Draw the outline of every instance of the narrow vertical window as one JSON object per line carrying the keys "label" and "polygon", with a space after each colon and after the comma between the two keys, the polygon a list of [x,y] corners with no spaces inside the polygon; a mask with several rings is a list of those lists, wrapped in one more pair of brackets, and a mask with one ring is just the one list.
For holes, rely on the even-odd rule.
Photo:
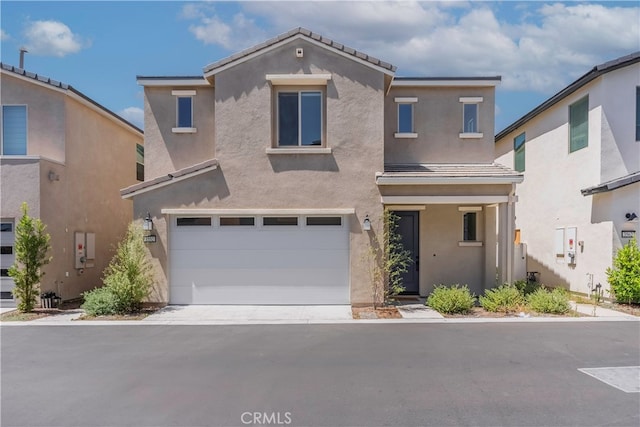
{"label": "narrow vertical window", "polygon": [[464,104],[463,115],[463,133],[478,133],[478,104]]}
{"label": "narrow vertical window", "polygon": [[588,113],[589,99],[587,95],[585,97],[569,106],[569,140],[569,151],[572,152],[579,150],[588,146]]}
{"label": "narrow vertical window", "polygon": [[525,172],[525,142],[526,138],[525,133],[523,133],[514,138],[514,169],[519,172]]}
{"label": "narrow vertical window", "polygon": [[139,181],[144,181],[144,146],[139,144],[136,144],[136,179]]}
{"label": "narrow vertical window", "polygon": [[21,106],[2,106],[2,155],[27,155],[27,107],[23,105]]}
{"label": "narrow vertical window", "polygon": [[476,226],[477,214],[474,212],[468,212],[463,215],[463,241],[477,241],[476,236],[477,238],[476,231],[477,227]]}
{"label": "narrow vertical window", "polygon": [[636,123],[635,130],[635,139],[636,141],[640,141],[640,87],[636,87],[636,116],[635,125]]}
{"label": "narrow vertical window", "polygon": [[415,128],[415,105],[418,101],[418,97],[396,97],[394,100],[397,105],[397,131],[394,135],[395,138],[417,138],[417,134]]}
{"label": "narrow vertical window", "polygon": [[194,112],[193,100],[196,94],[196,90],[172,90],[172,95],[176,97],[176,127],[172,128],[173,133],[195,133],[194,120],[193,116]]}
{"label": "narrow vertical window", "polygon": [[192,97],[177,97],[177,127],[182,128],[192,128],[193,123],[192,116]]}

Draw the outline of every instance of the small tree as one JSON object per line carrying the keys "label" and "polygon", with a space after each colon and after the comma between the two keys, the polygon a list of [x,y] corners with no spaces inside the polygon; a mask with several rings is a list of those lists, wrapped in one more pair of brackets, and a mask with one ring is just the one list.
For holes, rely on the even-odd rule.
{"label": "small tree", "polygon": [[20,206],[23,214],[15,229],[15,262],[9,269],[9,274],[15,282],[15,286],[12,292],[14,296],[18,301],[17,307],[20,312],[31,312],[35,306],[41,280],[45,273],[40,268],[49,263],[51,258],[46,255],[50,248],[50,235],[45,231],[46,227],[40,219],[31,218],[28,214],[28,206],[26,202]]}
{"label": "small tree", "polygon": [[399,217],[385,208],[383,215],[382,233],[371,235],[371,244],[366,254],[369,265],[369,269],[372,288],[374,308],[379,301],[386,303],[405,290],[402,274],[407,272],[409,267],[413,261],[411,252],[402,246],[402,237],[397,231]]}
{"label": "small tree", "polygon": [[613,268],[608,268],[606,271],[608,281],[611,287],[611,291],[615,297],[616,301],[627,303],[640,303],[640,250],[638,247],[636,239],[632,239],[618,251],[613,261]]}
{"label": "small tree", "polygon": [[143,241],[143,229],[131,222],[124,238],[118,245],[116,252],[109,265],[105,270],[103,280],[104,284],[114,295],[116,302],[116,311],[122,314],[139,310],[144,299],[150,294],[153,281],[153,274],[152,267],[148,259],[145,245]]}

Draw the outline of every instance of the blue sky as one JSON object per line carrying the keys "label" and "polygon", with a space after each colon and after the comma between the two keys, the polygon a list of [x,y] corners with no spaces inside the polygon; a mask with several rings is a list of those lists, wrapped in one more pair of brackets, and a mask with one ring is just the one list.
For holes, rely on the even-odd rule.
{"label": "blue sky", "polygon": [[110,109],[142,127],[142,90],[136,83],[136,75],[199,75],[205,65],[296,27],[301,26],[396,65],[398,76],[459,76],[502,75],[504,80],[497,90],[496,132],[505,127],[596,65],[640,49],[640,6],[638,1],[607,2],[507,1],[496,2],[466,1],[430,2],[400,1],[278,2],[130,1],[50,1],[38,2],[1,0],[0,5],[1,51],[0,58],[3,63],[18,65],[19,46],[26,46],[25,69],[69,84]]}

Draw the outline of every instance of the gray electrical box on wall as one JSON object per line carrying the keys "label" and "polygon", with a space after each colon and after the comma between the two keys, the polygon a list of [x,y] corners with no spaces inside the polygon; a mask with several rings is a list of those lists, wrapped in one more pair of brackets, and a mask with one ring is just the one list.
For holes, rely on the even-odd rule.
{"label": "gray electrical box on wall", "polygon": [[95,266],[95,233],[75,232],[75,268],[78,269],[90,268]]}

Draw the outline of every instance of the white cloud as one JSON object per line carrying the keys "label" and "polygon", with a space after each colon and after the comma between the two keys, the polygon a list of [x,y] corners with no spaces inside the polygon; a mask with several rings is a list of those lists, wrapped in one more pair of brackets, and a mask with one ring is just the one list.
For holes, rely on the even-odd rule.
{"label": "white cloud", "polygon": [[136,107],[128,107],[116,113],[121,117],[142,129],[144,128],[144,110],[140,108]]}
{"label": "white cloud", "polygon": [[0,29],[0,41],[10,40],[9,39],[11,38],[9,34],[7,33],[2,29]]}
{"label": "white cloud", "polygon": [[499,6],[493,3],[477,2],[356,1],[348,2],[270,2],[240,2],[242,10],[231,19],[220,16],[211,3],[188,4],[183,7],[182,17],[199,21],[190,26],[190,31],[205,44],[215,44],[231,51],[237,51],[299,26],[304,27],[398,66],[398,75],[453,76],[503,75],[503,89],[526,90],[550,93],[558,90],[597,64],[640,49],[640,7],[616,7],[599,4],[549,4],[528,2],[515,5],[509,15],[501,15]]}
{"label": "white cloud", "polygon": [[36,55],[64,57],[69,54],[76,53],[89,45],[81,37],[73,33],[68,26],[61,22],[49,20],[47,21],[39,21],[29,22],[26,27],[24,33],[26,40],[26,46],[29,52]]}

